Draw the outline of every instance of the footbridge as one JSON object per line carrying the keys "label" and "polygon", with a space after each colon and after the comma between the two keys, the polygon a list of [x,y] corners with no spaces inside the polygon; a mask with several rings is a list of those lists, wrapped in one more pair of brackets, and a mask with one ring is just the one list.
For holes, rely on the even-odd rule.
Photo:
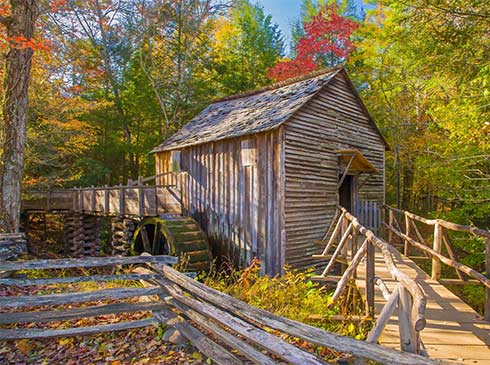
{"label": "footbridge", "polygon": [[[385,206],[382,213],[386,218],[383,224],[387,232],[387,239],[383,240],[359,223],[358,219],[340,207],[332,224],[322,241],[325,245],[323,253],[313,258],[328,261],[321,275],[314,277],[315,281],[337,281],[333,299],[335,304],[349,285],[357,287],[365,299],[367,318],[376,318],[374,326],[367,336],[367,342],[380,343],[386,346],[443,360],[466,364],[490,364],[490,281],[488,277],[490,258],[490,232],[473,227],[459,225],[438,219],[430,220],[408,212]],[[450,239],[451,234],[468,235],[474,240],[485,242],[486,266],[486,275],[457,261]],[[484,316],[480,315],[446,287],[455,285],[482,285],[485,289]],[[337,262],[342,265],[342,276],[335,275],[334,270]],[[415,261],[430,269],[431,275],[422,270]],[[423,237],[430,230],[430,240]],[[455,271],[454,275],[450,275],[451,270]]]}

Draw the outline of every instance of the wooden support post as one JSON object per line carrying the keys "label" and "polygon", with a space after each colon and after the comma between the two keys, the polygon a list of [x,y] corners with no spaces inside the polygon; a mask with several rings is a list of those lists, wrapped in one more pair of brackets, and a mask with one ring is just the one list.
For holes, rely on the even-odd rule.
{"label": "wooden support post", "polygon": [[[490,288],[486,287],[485,288],[485,296],[484,313],[484,317],[485,321],[490,322]],[[490,279],[490,238],[486,238],[485,243],[486,253],[485,260],[485,265],[486,277]]]}
{"label": "wooden support post", "polygon": [[[436,223],[434,227],[434,233],[433,250],[440,254],[441,254],[442,244],[443,230],[442,232],[443,228],[439,223]],[[432,273],[431,278],[434,280],[439,280],[441,276],[441,264],[440,259],[434,256],[432,258]]]}
{"label": "wooden support post", "polygon": [[[393,212],[390,208],[388,211],[389,218],[388,223],[389,227],[393,227],[394,221],[394,217]],[[392,245],[393,232],[389,229],[388,230],[388,243],[390,243]]]}
{"label": "wooden support post", "polygon": [[109,189],[107,185],[105,185],[104,188],[104,210],[105,214],[109,214],[110,212],[109,192]]}
{"label": "wooden support post", "polygon": [[401,350],[407,352],[416,353],[418,352],[417,348],[418,342],[416,333],[414,327],[412,323],[412,299],[407,289],[400,285],[399,292],[398,313],[399,323],[400,345]]}
{"label": "wooden support post", "polygon": [[123,187],[121,183],[120,185],[119,196],[119,212],[120,216],[124,216],[125,214],[125,190],[124,185]]}
{"label": "wooden support post", "polygon": [[375,303],[375,247],[371,241],[367,241],[366,264],[366,316],[374,317]]}
{"label": "wooden support post", "polygon": [[[406,213],[405,215],[405,234],[408,236],[410,236],[410,219]],[[408,240],[404,240],[404,255],[408,257],[409,255],[409,244]]]}
{"label": "wooden support post", "polygon": [[92,213],[95,213],[96,211],[96,189],[92,184],[92,202],[91,207]]}
{"label": "wooden support post", "polygon": [[140,217],[144,217],[145,214],[144,209],[145,205],[144,198],[144,192],[142,179],[141,175],[138,179],[137,185],[138,187],[138,195],[139,211],[139,215]]}

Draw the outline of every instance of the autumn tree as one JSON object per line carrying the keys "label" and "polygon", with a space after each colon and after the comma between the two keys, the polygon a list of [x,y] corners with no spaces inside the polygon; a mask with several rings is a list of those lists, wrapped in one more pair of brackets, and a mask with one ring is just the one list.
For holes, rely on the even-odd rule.
{"label": "autumn tree", "polygon": [[1,193],[0,210],[0,230],[15,231],[19,230],[21,195],[21,187],[24,165],[24,155],[26,126],[28,107],[28,90],[31,74],[31,63],[36,44],[34,40],[35,24],[39,14],[37,0],[10,0],[9,3],[3,3],[1,9],[0,22],[4,27],[5,40],[8,44],[8,52],[6,56],[4,82],[3,119],[3,140],[2,163],[0,167],[0,189]]}
{"label": "autumn tree", "polygon": [[269,70],[269,78],[276,80],[282,80],[304,74],[310,72],[319,67],[332,67],[347,60],[349,56],[355,48],[351,38],[353,31],[359,26],[356,22],[339,14],[339,9],[338,5],[334,3],[322,7],[319,12],[304,23],[304,36],[300,37],[295,48],[296,52],[296,57],[292,60],[281,62]]}
{"label": "autumn tree", "polygon": [[220,95],[232,94],[256,88],[271,82],[267,77],[267,70],[275,65],[284,54],[284,40],[278,25],[274,23],[271,16],[265,13],[264,9],[260,5],[254,4],[247,0],[240,0],[235,2],[229,13],[217,20],[213,46],[213,62]]}

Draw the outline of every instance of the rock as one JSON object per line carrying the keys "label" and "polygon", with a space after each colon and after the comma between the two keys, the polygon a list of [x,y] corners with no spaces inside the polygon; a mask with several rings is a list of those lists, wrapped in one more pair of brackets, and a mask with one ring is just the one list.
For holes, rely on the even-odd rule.
{"label": "rock", "polygon": [[163,341],[172,343],[178,345],[184,344],[184,343],[188,342],[187,340],[179,331],[172,327],[169,327],[164,333],[162,339]]}

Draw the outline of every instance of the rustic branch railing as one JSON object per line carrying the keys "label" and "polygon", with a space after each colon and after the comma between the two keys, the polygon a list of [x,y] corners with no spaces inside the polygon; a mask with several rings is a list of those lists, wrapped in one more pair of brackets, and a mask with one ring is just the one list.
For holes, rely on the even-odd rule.
{"label": "rustic branch railing", "polygon": [[[148,216],[154,216],[165,213],[181,213],[185,203],[188,174],[184,173],[177,173],[170,172],[146,178],[140,177],[137,181],[129,180],[127,185],[78,188],[48,191],[26,191],[26,197],[23,201],[23,211],[39,211],[64,210],[92,214]],[[155,181],[155,185],[146,185],[151,181]]]}
{"label": "rustic branch railing", "polygon": [[[338,283],[332,298],[333,304],[337,302],[350,281],[355,275],[361,261],[365,256],[366,276],[365,292],[366,304],[366,315],[374,317],[374,296],[375,284],[383,285],[380,279],[376,280],[375,273],[375,247],[381,251],[386,266],[395,280],[399,283],[394,292],[390,293],[385,289],[387,301],[367,339],[371,343],[376,343],[394,310],[398,305],[398,313],[401,350],[416,353],[423,353],[419,333],[426,325],[425,315],[426,297],[416,282],[398,269],[393,258],[401,254],[387,242],[379,238],[371,231],[360,224],[356,218],[340,206],[336,215],[337,219],[332,222],[333,229],[329,228],[330,235],[327,241],[323,254],[313,256],[319,259],[329,259],[327,266],[319,277],[313,277],[318,280],[327,279],[336,262],[341,258],[341,262],[349,262]],[[337,246],[333,254],[328,254],[337,241]],[[351,258],[346,258],[350,248]]]}
{"label": "rustic branch railing", "polygon": [[[454,268],[459,279],[446,282],[454,284],[474,284],[475,280],[468,281],[464,274],[476,279],[476,283],[484,284],[486,293],[485,297],[484,314],[485,321],[490,321],[490,232],[474,227],[456,224],[439,219],[427,219],[406,211],[397,209],[389,206],[384,206],[388,218],[384,225],[387,229],[390,242],[392,242],[392,236],[394,235],[400,238],[404,244],[404,252],[407,257],[410,252],[409,247],[411,246],[416,248],[423,252],[426,256],[432,260],[431,273],[431,279],[439,281],[445,284],[445,280],[441,277],[441,263],[445,264],[450,267]],[[456,260],[455,254],[449,238],[448,231],[452,231],[468,233],[481,238],[485,240],[485,266],[486,276],[472,268],[461,263]],[[419,222],[433,227],[433,233],[432,248],[427,245],[427,241],[423,237],[415,222]],[[401,229],[400,220],[403,218],[405,222],[405,229]],[[444,256],[442,253],[443,246],[445,247],[449,257]]]}
{"label": "rustic branch railing", "polygon": [[[295,364],[329,364],[324,359],[285,340],[286,335],[362,359],[371,360],[384,364],[428,365],[445,364],[444,362],[402,352],[342,336],[267,312],[208,287],[173,269],[166,264],[176,263],[176,257],[143,255],[138,257],[24,261],[18,262],[0,263],[0,269],[12,271],[19,270],[38,270],[83,267],[94,267],[135,264],[142,265],[129,274],[84,276],[82,280],[78,276],[59,278],[33,279],[4,279],[0,284],[7,285],[21,285],[41,283],[33,280],[54,280],[43,283],[48,285],[71,282],[113,280],[123,284],[126,279],[137,280],[145,284],[143,288],[127,287],[98,290],[87,292],[29,296],[15,296],[0,298],[0,324],[7,325],[26,323],[45,323],[127,312],[151,312],[152,316],[143,319],[91,326],[60,329],[52,328],[0,328],[0,340],[13,340],[25,338],[43,338],[85,335],[136,328],[162,323],[175,328],[185,337],[204,355],[218,364],[243,364],[249,360],[257,364],[278,364],[284,362]],[[98,300],[120,300],[130,297],[144,297],[145,302],[117,302],[85,307],[51,310],[39,310],[4,312],[10,308],[33,308],[43,305],[60,305]]]}

